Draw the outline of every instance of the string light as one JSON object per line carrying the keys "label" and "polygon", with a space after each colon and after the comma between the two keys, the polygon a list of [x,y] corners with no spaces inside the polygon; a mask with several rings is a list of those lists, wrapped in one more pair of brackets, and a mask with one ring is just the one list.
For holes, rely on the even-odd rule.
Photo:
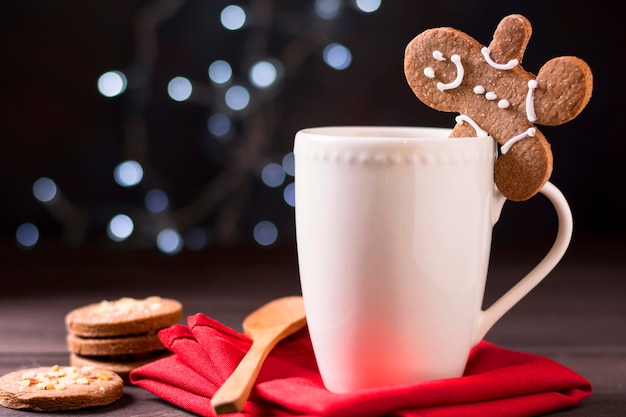
{"label": "string light", "polygon": [[340,0],[316,0],[314,7],[315,12],[319,17],[323,19],[330,20],[336,18],[339,13],[341,8],[341,4]]}
{"label": "string light", "polygon": [[383,0],[355,0],[355,4],[358,9],[363,12],[367,13],[371,13],[376,11],[380,8],[382,1]]}
{"label": "string light", "polygon": [[274,188],[278,187],[284,183],[285,177],[285,173],[281,165],[276,163],[270,163],[265,165],[261,173],[262,181],[269,187]]}
{"label": "string light", "polygon": [[[135,187],[144,182],[144,165],[150,190],[136,187],[136,193],[143,193],[144,210],[136,210],[134,216],[159,216],[154,219],[135,219],[143,226],[136,231],[134,221],[126,214],[115,215],[107,225],[107,235],[112,241],[121,242],[136,233],[135,243],[144,238],[152,242],[156,234],[156,247],[164,253],[175,254],[185,248],[198,251],[210,243],[235,242],[240,236],[240,222],[250,179],[255,177],[261,160],[279,160],[263,166],[260,173],[264,186],[275,189],[283,186],[282,197],[288,206],[295,207],[295,185],[293,181],[295,170],[293,153],[271,155],[277,121],[272,119],[278,112],[276,100],[285,79],[292,78],[308,57],[317,57],[321,47],[342,23],[341,17],[351,9],[370,14],[381,7],[381,0],[309,0],[313,5],[314,19],[302,19],[304,23],[299,31],[276,23],[284,20],[278,6],[265,10],[247,9],[235,4],[226,5],[219,13],[219,22],[226,31],[222,42],[231,43],[228,32],[247,30],[236,37],[245,44],[232,46],[246,53],[244,59],[229,61],[208,56],[207,80],[192,81],[182,74],[169,80],[165,90],[171,100],[206,107],[207,141],[220,142],[220,146],[210,143],[210,149],[218,149],[229,157],[222,171],[208,180],[188,205],[174,208],[167,193],[160,189],[163,179],[154,174],[158,169],[150,165],[150,130],[145,116],[152,87],[163,88],[156,77],[161,38],[159,31],[160,23],[175,18],[181,7],[194,7],[192,2],[178,2],[175,7],[159,2],[149,2],[137,11],[136,22],[151,22],[134,26],[135,53],[128,71],[111,70],[103,73],[97,80],[97,91],[104,97],[110,98],[127,93],[129,110],[124,116],[129,129],[125,129],[125,160],[116,166],[113,175],[116,183],[124,188]],[[66,198],[52,179],[43,177],[33,183],[33,195],[64,228],[78,243],[83,238],[86,221],[77,218],[90,215]],[[330,42],[322,50],[321,59],[333,70],[347,70],[352,64],[352,54],[348,46],[337,42]],[[274,222],[265,220],[254,226],[252,236],[260,246],[273,245],[278,240],[279,230]],[[16,230],[16,240],[23,249],[39,242],[39,231],[33,223],[25,223]],[[281,43],[269,42],[264,38],[270,33],[282,36],[285,41],[281,51]],[[219,219],[219,226],[197,226],[208,219]],[[164,222],[173,226],[157,232]],[[287,54],[297,46],[298,54]],[[130,90],[128,76],[133,86]]]}
{"label": "string light", "polygon": [[235,85],[227,89],[224,97],[227,106],[231,109],[236,111],[240,111],[245,109],[248,105],[250,101],[250,94],[248,90],[244,87],[239,85]]}
{"label": "string light", "polygon": [[167,90],[168,94],[173,100],[181,102],[187,100],[191,96],[192,92],[192,84],[186,77],[179,76],[172,79],[168,84]]}
{"label": "string light", "polygon": [[223,60],[217,60],[212,63],[209,67],[208,74],[210,80],[214,83],[219,85],[224,84],[230,81],[233,73],[232,68],[229,63]]}
{"label": "string light", "polygon": [[346,47],[338,43],[331,43],[324,48],[323,54],[323,58],[326,64],[333,68],[337,70],[343,70],[349,67],[352,60],[352,56],[350,50]]}
{"label": "string light", "polygon": [[150,191],[145,195],[144,202],[147,210],[153,213],[160,213],[164,212],[167,208],[169,204],[169,199],[166,193],[159,189],[155,189]]}
{"label": "string light", "polygon": [[129,160],[122,163],[115,167],[114,174],[114,178],[117,184],[124,187],[131,187],[136,185],[142,181],[143,177],[143,169],[139,163],[133,160]]}
{"label": "string light", "polygon": [[38,243],[40,234],[37,226],[31,223],[23,223],[17,228],[15,236],[17,242],[21,247],[26,248],[32,248]]}
{"label": "string light", "polygon": [[275,243],[278,237],[278,230],[274,223],[267,221],[262,221],[254,226],[253,234],[255,241],[259,244],[263,246],[267,246],[271,245]]}
{"label": "string light", "polygon": [[97,86],[98,90],[103,96],[108,97],[113,97],[117,96],[121,94],[126,90],[127,82],[127,78],[122,72],[118,71],[110,71],[101,75],[98,80]]}
{"label": "string light", "polygon": [[284,188],[283,192],[283,196],[284,200],[289,206],[294,207],[295,207],[295,185],[292,181],[292,183],[290,183]]}
{"label": "string light", "polygon": [[49,178],[44,177],[37,180],[33,185],[33,194],[38,201],[45,203],[52,201],[56,197],[57,193],[57,187],[55,182]]}
{"label": "string light", "polygon": [[244,25],[246,21],[246,14],[244,10],[239,6],[235,5],[229,5],[222,10],[220,17],[221,24],[228,30],[236,30],[241,29]]}
{"label": "string light", "polygon": [[156,242],[158,249],[165,253],[170,254],[174,254],[180,252],[183,246],[183,241],[181,235],[175,230],[170,228],[166,228],[159,232],[157,236]]}
{"label": "string light", "polygon": [[126,240],[133,232],[134,228],[134,224],[132,220],[129,216],[122,214],[118,214],[111,219],[108,225],[107,229],[107,233],[110,239],[116,242],[120,242]]}

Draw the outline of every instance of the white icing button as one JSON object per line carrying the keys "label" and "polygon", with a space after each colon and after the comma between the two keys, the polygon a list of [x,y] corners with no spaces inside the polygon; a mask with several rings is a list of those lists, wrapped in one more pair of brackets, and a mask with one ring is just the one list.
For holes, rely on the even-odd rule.
{"label": "white icing button", "polygon": [[494,100],[498,97],[497,96],[494,92],[487,92],[485,96],[486,99],[489,100]]}
{"label": "white icing button", "polygon": [[498,103],[498,107],[502,109],[505,109],[509,107],[510,105],[509,101],[505,99],[501,99]]}
{"label": "white icing button", "polygon": [[476,94],[484,94],[485,92],[485,90],[483,86],[482,85],[478,85],[474,87],[473,92]]}

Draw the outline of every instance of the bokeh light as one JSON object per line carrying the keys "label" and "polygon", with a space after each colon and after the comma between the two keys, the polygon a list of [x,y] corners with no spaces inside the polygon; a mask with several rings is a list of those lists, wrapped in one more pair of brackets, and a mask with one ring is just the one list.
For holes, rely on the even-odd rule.
{"label": "bokeh light", "polygon": [[239,111],[245,109],[248,105],[250,101],[250,94],[246,88],[242,86],[236,85],[231,87],[226,91],[225,98],[226,105],[232,110]]}
{"label": "bokeh light", "polygon": [[212,63],[209,67],[208,74],[210,80],[216,84],[220,85],[229,82],[232,77],[233,72],[231,67],[229,63],[223,60],[217,60]]}
{"label": "bokeh light", "polygon": [[103,96],[108,97],[113,97],[122,94],[125,90],[127,86],[127,78],[122,72],[118,71],[110,71],[101,75],[98,80],[97,85],[98,90]]}
{"label": "bokeh light", "polygon": [[159,189],[154,189],[147,192],[144,198],[144,203],[147,210],[153,213],[159,213],[164,212],[167,208],[169,204],[169,199],[166,193]]}
{"label": "bokeh light", "polygon": [[269,163],[263,167],[261,174],[262,181],[268,186],[274,188],[278,187],[284,183],[285,177],[285,173],[281,165],[276,163]]}
{"label": "bokeh light", "polygon": [[119,242],[126,240],[133,232],[134,228],[134,224],[131,218],[124,214],[118,214],[111,219],[108,225],[107,230],[107,234],[112,241]]}
{"label": "bokeh light", "polygon": [[377,11],[380,7],[382,3],[382,0],[355,0],[355,4],[360,11],[367,13],[371,13]]}
{"label": "bokeh light", "polygon": [[175,254],[181,251],[183,246],[183,240],[180,234],[175,230],[170,228],[166,228],[159,232],[157,236],[156,243],[159,250],[165,253],[170,254]]}
{"label": "bokeh light", "polygon": [[292,182],[285,187],[283,191],[283,196],[284,200],[289,206],[294,207],[295,207],[295,184]]}
{"label": "bokeh light", "polygon": [[124,187],[129,187],[134,186],[141,182],[143,178],[143,168],[138,162],[131,160],[120,163],[114,170],[114,178],[117,184]]}
{"label": "bokeh light", "polygon": [[22,247],[26,249],[34,247],[38,243],[40,234],[37,226],[31,223],[23,223],[16,229],[16,233],[15,235],[17,243]]}
{"label": "bokeh light", "polygon": [[168,94],[173,100],[181,102],[187,100],[191,96],[193,88],[191,83],[188,79],[184,77],[179,76],[172,79],[168,84],[167,90]]}
{"label": "bokeh light", "polygon": [[244,10],[239,6],[235,5],[229,5],[223,9],[220,16],[220,20],[223,27],[229,30],[236,30],[241,29],[244,25],[246,21],[246,14]]}
{"label": "bokeh light", "polygon": [[254,226],[253,234],[255,241],[259,244],[263,246],[268,246],[276,242],[278,235],[278,230],[274,223],[267,221],[262,221]]}
{"label": "bokeh light", "polygon": [[329,20],[335,18],[339,13],[341,8],[341,4],[340,0],[316,0],[314,5],[315,13],[321,18]]}
{"label": "bokeh light", "polygon": [[45,203],[52,201],[56,197],[58,189],[54,181],[46,177],[42,177],[36,181],[33,185],[33,194],[38,201]]}
{"label": "bokeh light", "polygon": [[223,138],[229,134],[231,130],[232,123],[229,117],[222,113],[215,113],[208,118],[207,125],[208,129],[211,134],[218,138]]}
{"label": "bokeh light", "polygon": [[323,54],[323,58],[327,65],[337,70],[343,70],[349,67],[351,63],[352,59],[352,55],[348,48],[338,43],[331,43],[324,48]]}
{"label": "bokeh light", "polygon": [[278,76],[278,70],[276,64],[269,61],[262,60],[254,64],[251,68],[249,72],[249,79],[252,85],[258,88],[267,88],[271,86],[276,83]]}
{"label": "bokeh light", "polygon": [[282,162],[282,167],[286,174],[293,176],[295,175],[295,160],[293,152],[289,152],[283,157]]}

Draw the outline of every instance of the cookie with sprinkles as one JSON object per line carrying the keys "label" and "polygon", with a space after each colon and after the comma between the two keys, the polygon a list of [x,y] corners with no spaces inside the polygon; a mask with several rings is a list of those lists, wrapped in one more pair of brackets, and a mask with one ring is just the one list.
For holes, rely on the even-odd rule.
{"label": "cookie with sprinkles", "polygon": [[103,406],[117,401],[123,394],[124,383],[120,376],[110,371],[90,367],[56,366],[40,367],[15,371],[0,377],[0,405],[9,408],[15,409],[47,412],[72,410],[90,407]]}

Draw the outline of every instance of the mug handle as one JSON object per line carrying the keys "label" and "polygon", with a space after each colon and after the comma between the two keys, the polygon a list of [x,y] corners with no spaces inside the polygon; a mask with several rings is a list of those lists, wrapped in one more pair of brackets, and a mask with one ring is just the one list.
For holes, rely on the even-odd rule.
{"label": "mug handle", "polygon": [[[558,219],[558,232],[554,243],[550,250],[537,266],[488,308],[480,312],[474,336],[473,345],[478,344],[495,323],[508,311],[546,277],[561,260],[569,245],[573,230],[573,222],[571,210],[561,191],[550,182],[546,182],[540,191],[544,195],[549,199],[555,208]],[[496,197],[500,209],[506,200],[498,190]],[[495,210],[498,215],[500,210]]]}

